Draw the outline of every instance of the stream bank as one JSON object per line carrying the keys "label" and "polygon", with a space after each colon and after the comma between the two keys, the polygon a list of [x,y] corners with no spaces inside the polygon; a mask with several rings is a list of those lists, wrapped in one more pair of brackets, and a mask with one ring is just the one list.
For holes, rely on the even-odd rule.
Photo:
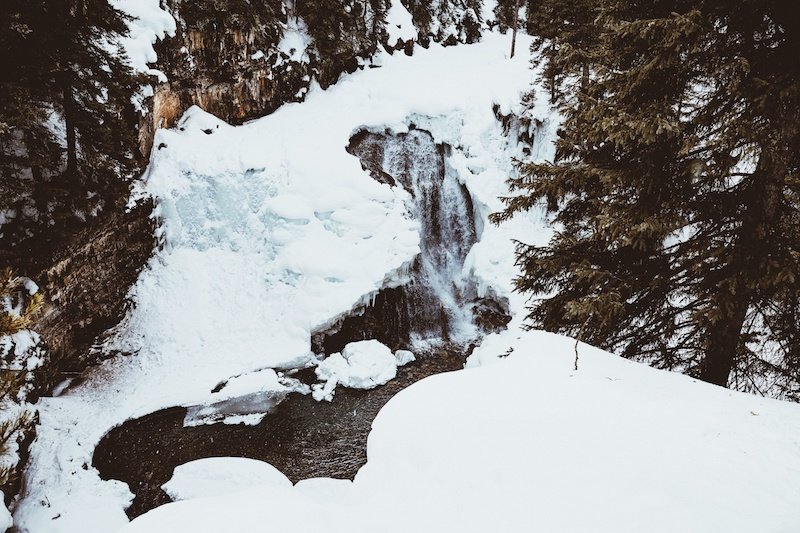
{"label": "stream bank", "polygon": [[353,478],[358,470],[366,461],[366,443],[372,422],[380,409],[397,393],[417,381],[430,375],[462,369],[467,353],[462,347],[450,346],[428,355],[418,355],[418,360],[399,368],[397,377],[384,385],[370,390],[360,390],[338,387],[333,402],[317,402],[308,395],[291,394],[257,425],[232,425],[220,424],[182,427],[186,409],[181,407],[162,410],[138,419],[131,420],[112,430],[101,440],[94,453],[93,464],[103,479],[117,479],[127,483],[136,497],[126,512],[132,519],[171,500],[159,487],[169,480],[176,466],[200,458],[222,456],[246,457],[266,461],[280,470],[293,481],[313,477]]}

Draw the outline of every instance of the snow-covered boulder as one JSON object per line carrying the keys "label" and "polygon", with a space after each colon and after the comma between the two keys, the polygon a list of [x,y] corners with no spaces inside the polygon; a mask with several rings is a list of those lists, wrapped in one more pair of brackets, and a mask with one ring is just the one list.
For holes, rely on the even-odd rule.
{"label": "snow-covered boulder", "polygon": [[161,487],[170,497],[174,501],[223,495],[257,486],[291,487],[292,483],[285,475],[268,463],[252,459],[237,457],[215,457],[196,460],[176,466],[172,478]]}
{"label": "snow-covered boulder", "polygon": [[316,387],[313,392],[315,399],[330,399],[326,395],[331,393],[337,383],[349,388],[364,389],[370,389],[386,383],[396,376],[397,366],[397,360],[388,347],[376,340],[366,340],[347,344],[341,353],[334,353],[319,363],[316,369],[316,374],[319,379],[325,382],[325,387]]}

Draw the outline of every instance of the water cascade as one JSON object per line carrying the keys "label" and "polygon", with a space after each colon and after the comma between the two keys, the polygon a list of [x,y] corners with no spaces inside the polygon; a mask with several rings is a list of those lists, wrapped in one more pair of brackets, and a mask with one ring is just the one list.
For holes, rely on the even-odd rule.
{"label": "water cascade", "polygon": [[500,303],[478,296],[474,280],[463,268],[466,256],[478,237],[471,198],[465,186],[459,181],[457,172],[448,165],[449,145],[436,143],[430,132],[412,128],[407,134],[378,133],[366,130],[360,131],[351,138],[347,151],[360,158],[363,167],[378,181],[405,188],[411,195],[409,212],[420,224],[420,253],[409,270],[409,283],[381,291],[369,305],[355,312],[330,330],[319,334],[314,338],[315,349],[329,353],[354,340],[376,338],[394,348],[398,348],[439,341],[466,344],[480,336],[480,329],[489,330],[506,325],[507,318]]}

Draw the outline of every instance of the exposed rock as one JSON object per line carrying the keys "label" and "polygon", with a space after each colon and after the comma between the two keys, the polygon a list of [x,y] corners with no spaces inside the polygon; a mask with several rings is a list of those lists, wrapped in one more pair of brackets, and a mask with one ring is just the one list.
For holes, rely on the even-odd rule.
{"label": "exposed rock", "polygon": [[65,376],[77,375],[96,360],[89,351],[98,336],[119,322],[123,315],[128,291],[154,250],[153,224],[151,220],[152,204],[146,201],[128,212],[121,210],[106,210],[89,225],[80,230],[54,252],[52,262],[34,277],[41,287],[46,299],[43,310],[31,327],[40,334],[48,349],[49,361],[38,373],[36,383],[39,393],[46,393]]}
{"label": "exposed rock", "polygon": [[[166,0],[166,7],[177,21],[176,36],[157,43],[158,61],[156,68],[164,73],[169,81],[157,86],[148,111],[140,122],[139,147],[145,159],[149,157],[154,131],[159,127],[172,127],[185,110],[195,104],[229,123],[236,124],[271,113],[284,103],[302,101],[314,80],[324,89],[336,82],[341,75],[371,64],[371,59],[380,48],[411,54],[415,42],[401,39],[389,46],[384,17],[390,3],[383,0],[350,0],[320,8],[315,3],[272,0],[253,2],[234,0],[223,2],[216,0]],[[409,0],[402,3],[411,11],[421,45],[426,46],[432,41],[447,44],[478,42],[483,22],[480,17],[482,0],[439,0],[432,2]],[[292,49],[291,43],[301,43]]]}

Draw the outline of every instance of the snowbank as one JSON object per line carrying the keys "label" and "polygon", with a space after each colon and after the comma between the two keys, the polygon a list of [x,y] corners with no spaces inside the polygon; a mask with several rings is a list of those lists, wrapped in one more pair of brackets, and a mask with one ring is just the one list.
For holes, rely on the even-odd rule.
{"label": "snowbank", "polygon": [[510,331],[493,337],[476,351],[476,358],[496,364],[430,377],[401,392],[383,408],[374,423],[368,446],[368,461],[352,484],[330,485],[319,491],[269,487],[196,501],[191,505],[165,505],[135,520],[121,532],[304,531],[321,526],[332,532],[538,531],[616,533],[733,532],[790,533],[800,522],[800,406],[739,393],[634,363],[580,344],[581,368],[573,372],[574,340],[541,332]]}
{"label": "snowbank", "polygon": [[172,478],[161,487],[170,497],[174,501],[222,495],[251,487],[262,486],[291,487],[292,484],[288,478],[270,464],[260,461],[246,458],[234,457],[215,457],[196,460],[176,467]]}
{"label": "snowbank", "polygon": [[0,491],[0,531],[3,532],[12,527],[13,523],[12,517],[5,505],[4,499],[4,495],[2,491]]}
{"label": "snowbank", "polygon": [[[529,220],[497,231],[485,223],[488,213],[498,208],[512,153],[493,111],[495,104],[506,114],[517,108],[520,93],[529,88],[532,77],[526,53],[507,60],[507,37],[487,34],[480,44],[445,48],[434,44],[412,56],[382,54],[379,67],[348,75],[327,90],[313,89],[303,103],[286,105],[271,115],[235,128],[196,108],[189,110],[177,129],[157,131],[150,168],[140,185],[140,194],[155,197],[162,245],[129,295],[136,303],[105,349],[130,355],[113,357],[59,397],[40,400],[40,425],[26,477],[26,492],[14,515],[29,531],[107,533],[127,522],[124,510],[133,497],[123,483],[101,480],[91,465],[92,450],[104,433],[126,420],[169,406],[206,405],[218,383],[265,369],[303,366],[311,361],[310,332],[328,326],[383,287],[401,283],[408,264],[419,251],[418,223],[409,217],[409,194],[374,181],[345,149],[352,134],[366,127],[405,133],[412,122],[454,148],[451,159],[471,195],[484,232],[468,262],[468,268],[485,290],[505,294],[515,273],[510,238],[539,234]],[[271,374],[263,380],[237,380],[237,394],[260,393]],[[527,50],[528,39],[520,36],[519,50]]]}

